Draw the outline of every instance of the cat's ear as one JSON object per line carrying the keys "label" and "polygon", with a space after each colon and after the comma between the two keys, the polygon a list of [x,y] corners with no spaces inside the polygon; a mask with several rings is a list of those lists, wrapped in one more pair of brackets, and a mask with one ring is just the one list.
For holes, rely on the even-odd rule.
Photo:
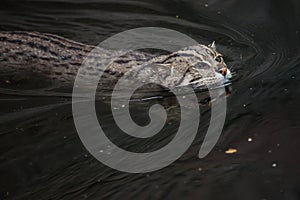
{"label": "cat's ear", "polygon": [[212,43],[207,46],[214,50],[216,50],[216,45],[214,40]]}

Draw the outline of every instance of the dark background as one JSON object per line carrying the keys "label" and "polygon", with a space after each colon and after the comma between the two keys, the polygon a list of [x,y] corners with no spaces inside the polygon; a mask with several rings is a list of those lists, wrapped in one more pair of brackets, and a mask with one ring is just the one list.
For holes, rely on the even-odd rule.
{"label": "dark background", "polygon": [[[300,2],[296,0],[283,1],[275,0],[252,1],[230,0],[170,0],[166,1],[94,0],[13,0],[0,2],[0,31],[16,30],[48,32],[69,38],[79,42],[95,45],[112,35],[133,28],[149,26],[170,28],[189,35],[201,43],[208,44],[215,39],[219,51],[225,55],[226,61],[235,73],[232,85],[232,93],[228,100],[228,110],[226,123],[221,137],[217,145],[207,157],[201,160],[196,157],[202,140],[197,138],[191,147],[180,159],[164,169],[149,174],[129,174],[116,171],[104,166],[89,155],[79,140],[73,123],[71,109],[71,99],[64,95],[50,96],[41,88],[46,80],[27,76],[15,77],[2,73],[0,64],[0,199],[223,199],[263,200],[261,199],[295,200],[300,199],[300,165],[299,161],[300,123],[299,111],[300,87],[300,51],[299,47],[300,29]],[[99,108],[102,112],[107,134],[114,134],[115,126],[106,105],[100,103]],[[198,131],[205,132],[205,124],[209,118],[208,113],[201,118],[205,123]],[[234,148],[239,151],[233,155],[228,155],[223,152],[229,148]],[[170,127],[166,133],[173,134],[177,129]],[[156,141],[159,146],[165,139]],[[248,138],[252,138],[253,142],[248,142]],[[10,83],[8,79],[15,80]]]}

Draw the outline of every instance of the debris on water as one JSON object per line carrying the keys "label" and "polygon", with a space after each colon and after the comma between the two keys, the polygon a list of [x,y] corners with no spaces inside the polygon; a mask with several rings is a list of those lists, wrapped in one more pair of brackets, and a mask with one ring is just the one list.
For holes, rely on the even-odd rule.
{"label": "debris on water", "polygon": [[237,153],[237,149],[231,148],[230,148],[224,152],[226,153],[224,154],[233,154]]}
{"label": "debris on water", "polygon": [[198,168],[198,172],[199,170],[201,173],[202,169],[203,168]]}
{"label": "debris on water", "polygon": [[10,80],[6,80],[5,83],[7,84],[11,84],[11,81]]}
{"label": "debris on water", "polygon": [[65,139],[68,137],[66,136],[62,137]]}
{"label": "debris on water", "polygon": [[280,146],[279,142],[276,146],[279,148]]}
{"label": "debris on water", "polygon": [[123,108],[125,108],[125,105],[120,106]]}
{"label": "debris on water", "polygon": [[252,142],[254,140],[252,138],[248,138],[248,142]]}
{"label": "debris on water", "polygon": [[249,88],[252,92],[253,88],[252,87]]}
{"label": "debris on water", "polygon": [[277,163],[273,163],[272,166],[274,168],[276,168],[278,166]]}
{"label": "debris on water", "polygon": [[207,7],[210,5],[206,4],[203,6]]}
{"label": "debris on water", "polygon": [[243,107],[246,108],[248,106],[245,104],[243,104]]}
{"label": "debris on water", "polygon": [[98,151],[101,153],[103,153],[103,150]]}
{"label": "debris on water", "polygon": [[272,151],[273,150],[268,150],[268,154],[269,152],[271,155]]}
{"label": "debris on water", "polygon": [[178,19],[179,17],[179,15],[174,16]]}

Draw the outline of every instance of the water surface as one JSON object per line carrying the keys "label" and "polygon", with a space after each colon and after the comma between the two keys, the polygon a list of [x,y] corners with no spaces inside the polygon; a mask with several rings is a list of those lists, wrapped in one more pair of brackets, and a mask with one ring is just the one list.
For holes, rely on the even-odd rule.
{"label": "water surface", "polygon": [[[204,44],[216,41],[218,50],[224,54],[227,63],[235,74],[232,83],[232,93],[227,102],[228,106],[226,123],[219,142],[210,154],[202,160],[198,159],[197,154],[209,122],[210,113],[203,107],[199,133],[193,144],[181,158],[168,167],[155,172],[144,174],[129,174],[116,171],[103,165],[88,154],[77,135],[72,118],[70,93],[64,92],[71,88],[66,88],[54,94],[45,89],[54,84],[45,78],[24,73],[14,74],[0,73],[0,153],[0,199],[7,199],[223,199],[268,199],[291,200],[300,198],[299,144],[300,120],[299,116],[300,56],[299,42],[300,36],[300,4],[297,0],[281,1],[277,0],[253,1],[230,0],[226,1],[216,0],[207,1],[197,0],[140,1],[92,0],[20,0],[8,1],[1,1],[0,14],[0,31],[11,30],[34,31],[53,33],[83,43],[95,45],[114,34],[133,28],[149,26],[170,28],[181,32]],[[100,122],[109,135],[125,147],[136,151],[145,150],[133,140],[121,134],[113,121],[109,107],[101,101],[97,103],[97,111],[101,112]],[[153,150],[167,144],[172,138],[177,129],[178,113],[173,111],[169,116],[172,123],[157,137],[146,142],[148,148]],[[133,119],[148,118],[144,114],[149,102],[133,104],[132,108],[137,114]],[[235,155],[228,155],[223,152],[230,148],[239,150]]]}

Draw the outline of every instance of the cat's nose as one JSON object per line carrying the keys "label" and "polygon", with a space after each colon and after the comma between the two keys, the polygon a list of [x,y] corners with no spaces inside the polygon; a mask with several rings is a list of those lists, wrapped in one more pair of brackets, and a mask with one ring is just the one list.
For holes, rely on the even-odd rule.
{"label": "cat's nose", "polygon": [[219,74],[220,73],[225,77],[223,78],[230,79],[232,78],[232,75],[229,69],[227,68],[222,68],[219,70]]}
{"label": "cat's nose", "polygon": [[225,77],[227,74],[227,68],[222,68],[219,70],[219,74],[220,73]]}

